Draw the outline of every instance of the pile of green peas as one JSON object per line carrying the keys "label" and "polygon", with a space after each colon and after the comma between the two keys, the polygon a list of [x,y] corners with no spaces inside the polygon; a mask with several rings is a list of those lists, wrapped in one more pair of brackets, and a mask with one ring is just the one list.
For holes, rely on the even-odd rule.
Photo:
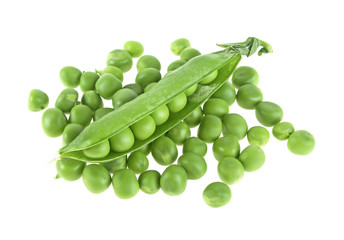
{"label": "pile of green peas", "polygon": [[[279,140],[287,140],[287,146],[292,153],[303,155],[311,153],[315,145],[314,136],[305,130],[296,131],[290,122],[282,122],[283,114],[282,108],[273,102],[263,101],[263,93],[258,87],[259,77],[256,70],[247,66],[241,66],[233,72],[232,82],[226,81],[203,105],[196,108],[182,121],[163,135],[138,150],[109,162],[96,163],[112,152],[125,152],[132,148],[136,140],[145,140],[154,134],[157,127],[167,122],[171,113],[178,113],[187,105],[188,97],[197,91],[198,84],[207,85],[216,79],[218,72],[213,72],[169,102],[137,122],[108,139],[90,148],[82,150],[85,156],[95,161],[91,164],[68,158],[63,158],[56,161],[57,178],[62,178],[68,181],[75,181],[82,177],[85,187],[91,192],[97,194],[104,192],[112,184],[115,194],[122,199],[133,198],[140,190],[147,194],[156,194],[161,188],[164,193],[173,196],[181,195],[185,190],[188,181],[202,178],[207,173],[207,163],[205,159],[208,148],[207,144],[211,144],[214,157],[218,162],[218,175],[220,181],[209,184],[203,192],[203,199],[210,207],[220,207],[225,205],[231,200],[231,191],[228,185],[237,184],[243,177],[245,172],[253,172],[262,167],[265,161],[265,155],[262,149],[269,141],[270,133],[266,127],[272,127],[272,135]],[[62,136],[62,146],[69,144],[93,121],[97,121],[109,113],[118,109],[138,96],[152,89],[162,78],[160,61],[153,55],[142,55],[144,51],[143,45],[136,41],[129,41],[124,44],[123,49],[115,49],[108,54],[104,70],[83,71],[71,66],[63,67],[60,72],[60,80],[66,88],[60,93],[55,102],[55,107],[45,110],[42,116],[42,126],[45,134],[53,138]],[[181,38],[171,42],[171,52],[181,58],[172,62],[167,68],[167,74],[171,73],[193,58],[201,54],[197,49],[193,48],[187,39]],[[49,103],[48,95],[41,90],[35,89],[29,93],[28,109],[35,112],[45,109]],[[229,112],[229,107],[236,101],[241,108],[255,110],[257,120],[262,125],[249,128],[246,121],[241,115]],[[124,74],[133,67],[133,58],[139,58],[136,63],[137,73],[134,83],[123,85]],[[155,170],[151,170],[148,157],[150,154],[158,164],[166,167],[162,174]],[[246,137],[250,145],[242,150],[239,141]],[[196,136],[191,136],[191,128],[198,127]],[[182,146],[182,155],[179,156],[177,146]],[[83,94],[80,99],[77,86]],[[109,99],[112,106],[106,106]]]}

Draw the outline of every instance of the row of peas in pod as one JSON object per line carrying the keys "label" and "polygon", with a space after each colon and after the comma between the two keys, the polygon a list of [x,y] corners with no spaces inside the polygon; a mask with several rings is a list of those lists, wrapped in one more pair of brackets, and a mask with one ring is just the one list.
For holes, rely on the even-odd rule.
{"label": "row of peas in pod", "polygon": [[[265,127],[273,127],[272,133],[279,140],[288,140],[288,147],[294,154],[305,155],[313,150],[315,143],[313,136],[309,132],[301,130],[295,132],[292,123],[282,122],[283,110],[275,103],[264,101],[262,92],[257,86],[259,79],[257,72],[253,68],[242,66],[234,71],[231,84],[228,80],[200,106],[196,107],[188,116],[157,138],[153,139],[140,148],[128,153],[137,143],[150,139],[159,128],[167,124],[170,119],[181,114],[194,94],[203,86],[211,86],[218,76],[219,71],[213,71],[163,105],[111,137],[88,148],[80,150],[89,161],[82,161],[64,156],[56,162],[57,177],[70,181],[74,181],[82,177],[85,186],[92,193],[102,193],[112,184],[115,193],[119,198],[127,199],[135,196],[139,190],[148,194],[154,194],[161,188],[164,193],[172,196],[179,195],[185,191],[188,180],[195,180],[204,176],[207,170],[207,162],[204,158],[208,148],[207,143],[212,145],[213,154],[218,163],[218,174],[221,181],[208,184],[203,193],[204,200],[210,207],[221,207],[231,200],[231,191],[228,186],[240,181],[245,173],[258,170],[265,163],[265,154],[261,148],[269,141],[270,133]],[[129,41],[124,44],[123,49],[117,49],[110,52],[106,61],[107,67],[100,71],[81,72],[78,68],[68,66],[61,69],[60,74],[61,81],[67,88],[62,91],[56,100],[54,108],[47,109],[42,116],[43,131],[50,137],[58,137],[62,135],[62,145],[66,146],[72,143],[84,129],[103,118],[109,117],[111,113],[124,108],[132,101],[142,95],[157,88],[161,79],[161,64],[155,56],[143,55],[144,47],[137,41]],[[168,65],[166,76],[171,75],[192,59],[202,54],[198,50],[191,47],[188,39],[180,38],[171,43],[171,51],[181,58]],[[235,102],[244,109],[255,109],[257,120],[264,126],[254,126],[249,129],[243,116],[229,112],[229,107]],[[39,111],[48,107],[49,97],[43,92],[36,89],[30,92],[28,108],[32,111]],[[136,64],[137,72],[135,83],[123,84],[124,79],[123,74],[133,67],[133,58],[139,58]],[[157,163],[166,167],[162,174],[155,170],[149,169],[149,158],[150,154]],[[250,145],[241,151],[239,141],[246,137]],[[191,128],[198,127],[197,136],[191,136]],[[112,107],[104,107],[107,99],[112,101]],[[111,154],[118,154],[117,158],[105,161]],[[177,146],[182,146],[183,152],[179,157]],[[77,86],[83,94],[80,100]]]}

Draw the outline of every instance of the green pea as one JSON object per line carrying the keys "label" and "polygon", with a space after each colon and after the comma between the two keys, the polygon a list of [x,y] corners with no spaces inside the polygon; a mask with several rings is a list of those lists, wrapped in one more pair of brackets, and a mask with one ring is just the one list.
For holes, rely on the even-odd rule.
{"label": "green pea", "polygon": [[274,103],[265,101],[266,102],[261,102],[257,104],[255,113],[256,115],[257,120],[263,125],[267,127],[270,127],[275,125],[281,121],[283,117],[283,111],[280,106]]}
{"label": "green pea", "polygon": [[122,82],[123,82],[124,76],[123,78],[123,73],[121,69],[115,66],[107,66],[107,67],[100,71],[96,71],[101,75],[105,75],[104,74],[108,73],[113,75]]}
{"label": "green pea", "polygon": [[138,140],[144,140],[150,137],[155,132],[156,126],[156,125],[153,118],[149,115],[147,116],[135,123],[130,126],[132,127],[130,127],[135,136]]}
{"label": "green pea", "polygon": [[114,191],[117,196],[118,197],[122,199],[128,199],[133,197],[138,193],[139,189],[140,189],[139,184],[134,172],[130,169],[123,169],[116,171],[113,175],[112,184]]}
{"label": "green pea", "polygon": [[103,102],[101,98],[97,92],[93,90],[91,90],[84,92],[84,93],[81,100],[82,104],[87,105],[92,111],[96,111],[98,109],[103,107]]}
{"label": "green pea", "polygon": [[151,55],[144,55],[139,58],[139,59],[136,66],[137,66],[137,71],[139,72],[144,69],[149,68],[154,68],[158,70],[159,72],[161,69],[161,65],[158,59],[155,57]]}
{"label": "green pea", "polygon": [[196,107],[184,120],[184,122],[187,123],[190,128],[191,128],[195,127],[199,125],[203,116],[202,108],[200,107]]}
{"label": "green pea", "polygon": [[183,145],[183,154],[190,152],[197,154],[202,157],[203,157],[206,155],[207,151],[207,146],[205,142],[200,139],[196,137],[193,137],[186,139]]}
{"label": "green pea", "polygon": [[98,79],[99,79],[99,75],[97,73],[93,72],[83,72],[80,78],[80,88],[82,92],[85,92],[91,90],[95,90],[95,84]]}
{"label": "green pea", "polygon": [[109,162],[101,162],[100,165],[104,167],[112,174],[116,171],[121,169],[125,169],[127,166],[127,156],[125,155],[120,157],[119,157]]}
{"label": "green pea", "polygon": [[130,54],[126,51],[119,49],[117,49],[110,52],[107,58],[107,66],[113,66],[117,67],[123,71],[121,72],[128,72],[131,68],[133,64],[132,58]]}
{"label": "green pea", "polygon": [[138,149],[137,151],[139,151],[143,153],[147,156],[148,156],[151,151],[151,144],[145,144],[145,145]]}
{"label": "green pea", "polygon": [[168,72],[174,71],[175,70],[185,64],[187,62],[184,60],[179,60],[181,59],[174,61],[168,66],[167,71]]}
{"label": "green pea", "polygon": [[126,51],[134,58],[140,57],[143,53],[144,52],[144,48],[142,44],[140,42],[136,41],[127,41],[124,45],[123,49]]}
{"label": "green pea", "polygon": [[225,184],[221,182],[215,182],[208,185],[203,192],[203,198],[206,204],[211,207],[216,208],[221,207],[227,204],[231,199],[231,191],[229,187]]}
{"label": "green pea", "polygon": [[74,123],[69,123],[65,128],[62,135],[62,145],[64,146],[68,144],[74,140],[80,133],[83,129],[84,129],[82,125]]}
{"label": "green pea", "polygon": [[197,56],[201,55],[201,54],[198,50],[191,47],[186,47],[188,48],[184,48],[181,52],[180,55],[180,59],[186,61],[188,61],[193,58]]}
{"label": "green pea", "polygon": [[182,122],[180,122],[174,127],[168,131],[166,136],[168,137],[178,145],[183,145],[183,144],[187,138],[188,139],[191,135],[191,132],[189,127],[186,123]]}
{"label": "green pea", "polygon": [[217,75],[218,75],[218,71],[216,71],[218,70],[214,71],[202,79],[199,83],[203,85],[209,84],[211,82],[216,79]]}
{"label": "green pea", "polygon": [[233,72],[232,82],[235,87],[238,88],[246,84],[252,84],[257,85],[259,81],[259,76],[256,70],[251,67],[247,66],[242,66],[238,68]]}
{"label": "green pea", "polygon": [[251,172],[255,171],[262,167],[265,161],[265,156],[264,151],[259,147],[254,145],[250,145],[244,149],[240,154],[239,156],[239,160],[242,164],[246,172]]}
{"label": "green pea", "polygon": [[65,115],[64,114],[60,109],[56,108],[49,108],[43,113],[42,118],[42,127],[46,135],[50,137],[57,137],[61,136],[67,124],[67,120]]}
{"label": "green pea", "polygon": [[152,90],[152,88],[158,83],[155,82],[151,82],[153,83],[149,83],[144,89],[144,92],[148,92],[148,91]]}
{"label": "green pea", "polygon": [[273,126],[272,133],[276,139],[283,141],[283,140],[287,140],[291,134],[295,131],[294,126],[289,122],[280,122]]}
{"label": "green pea", "polygon": [[262,147],[268,143],[270,136],[270,135],[267,129],[263,127],[259,126],[255,126],[255,127],[250,128],[247,133],[247,138],[250,145],[254,145]]}
{"label": "green pea", "polygon": [[110,138],[110,145],[112,150],[116,152],[123,152],[129,150],[134,144],[135,140],[134,135],[130,128],[125,128],[125,129],[121,131],[115,135]]}
{"label": "green pea", "polygon": [[220,179],[225,183],[229,185],[232,185],[237,183],[243,178],[244,174],[244,168],[241,162],[235,158],[231,157],[224,157],[219,161],[217,169]]}
{"label": "green pea", "polygon": [[207,115],[203,117],[200,123],[200,125],[198,129],[198,137],[202,140],[208,143],[212,143],[213,142],[220,137],[222,130],[222,123],[220,118],[216,116],[212,115]]}
{"label": "green pea", "polygon": [[192,95],[197,89],[198,88],[198,84],[197,83],[193,85],[184,91],[185,95],[188,96]]}
{"label": "green pea", "polygon": [[91,122],[93,114],[92,110],[87,106],[85,105],[77,105],[73,107],[70,112],[69,121],[71,123],[76,123],[81,125],[85,127]]}
{"label": "green pea", "polygon": [[148,159],[144,153],[137,151],[132,153],[131,153],[129,157],[127,162],[128,164],[128,168],[131,169],[134,173],[139,174],[140,174],[148,169],[149,165],[149,163]]}
{"label": "green pea", "polygon": [[61,69],[59,75],[60,75],[60,79],[61,81],[66,87],[75,88],[78,86],[79,86],[80,80],[80,79],[82,72],[78,69],[74,67],[70,66],[66,66]]}
{"label": "green pea", "polygon": [[143,89],[149,84],[153,82],[157,82],[161,79],[161,75],[160,70],[159,70],[155,68],[144,68],[137,73],[135,80],[136,83],[140,85]]}
{"label": "green pea", "polygon": [[101,118],[114,110],[113,108],[99,108],[94,112],[93,119],[95,121],[96,121],[100,119]]}
{"label": "green pea", "polygon": [[232,157],[236,158],[239,156],[240,152],[240,145],[236,137],[232,136],[225,136],[216,140],[213,145],[213,153],[215,158],[219,161],[223,159],[225,157]]}
{"label": "green pea", "polygon": [[218,98],[209,98],[204,104],[203,109],[203,113],[206,115],[213,115],[217,116],[221,118],[229,112],[229,106],[225,100]]}
{"label": "green pea", "polygon": [[169,165],[176,161],[176,160],[178,156],[178,151],[175,143],[169,138],[165,136],[162,136],[152,142],[151,146],[151,150],[153,158],[154,158],[157,163],[164,166]]}
{"label": "green pea", "polygon": [[42,110],[46,108],[47,107],[49,103],[49,99],[48,95],[44,92],[40,90],[36,89],[32,89],[29,94],[28,105],[28,109],[33,112],[37,112]]}
{"label": "green pea", "polygon": [[133,84],[128,84],[123,87],[123,88],[127,88],[132,90],[138,95],[142,94],[143,93],[143,89],[140,85],[136,83],[131,83]]}
{"label": "green pea", "polygon": [[60,109],[65,113],[69,113],[71,110],[76,104],[78,97],[78,93],[75,89],[71,88],[66,88],[61,92],[57,98],[55,103],[55,107]]}
{"label": "green pea", "polygon": [[234,86],[228,81],[227,81],[210,97],[213,98],[220,98],[226,101],[229,107],[230,106],[234,103],[234,102],[236,98],[236,92]]}
{"label": "green pea", "polygon": [[178,112],[184,108],[186,106],[187,102],[187,98],[185,94],[186,93],[182,93],[178,95],[166,105],[168,106],[170,112],[174,113]]}
{"label": "green pea", "polygon": [[238,114],[227,114],[222,118],[223,124],[223,135],[226,136],[231,135],[235,136],[239,140],[243,139],[246,136],[248,128],[246,120],[241,116]]}
{"label": "green pea", "polygon": [[176,55],[177,56],[179,56],[184,49],[189,47],[191,46],[189,40],[188,40],[185,38],[179,38],[172,42],[170,48],[172,53]]}
{"label": "green pea", "polygon": [[299,155],[305,155],[310,154],[313,150],[315,146],[315,140],[312,134],[307,131],[303,130],[299,130],[294,132],[289,136],[287,145],[289,150],[293,153]]}
{"label": "green pea", "polygon": [[172,165],[168,167],[167,167],[162,174],[160,180],[160,186],[164,193],[171,196],[176,196],[181,194],[185,191],[187,184],[187,174],[184,168],[178,165]]}
{"label": "green pea", "polygon": [[108,73],[104,73],[97,81],[95,86],[96,90],[103,98],[108,100],[112,98],[113,94],[118,90],[122,88],[122,82],[117,78],[113,75]]}
{"label": "green pea", "polygon": [[90,164],[85,167],[82,174],[82,177],[84,184],[89,191],[95,194],[98,194],[103,192],[108,189],[111,183],[111,177],[107,169],[104,167],[100,165],[96,164]]}
{"label": "green pea", "polygon": [[169,110],[167,106],[166,105],[162,105],[153,112],[151,113],[151,117],[152,117],[156,125],[158,126],[164,123],[168,120],[169,116]]}
{"label": "green pea", "polygon": [[124,104],[132,100],[138,96],[133,90],[126,88],[121,88],[123,89],[119,89],[117,92],[116,91],[112,97],[112,103],[114,110],[118,109],[120,107]]}
{"label": "green pea", "polygon": [[86,165],[86,163],[84,162],[68,158],[62,158],[56,162],[56,168],[58,176],[59,176],[68,181],[74,181],[79,179],[82,175],[82,173]]}
{"label": "green pea", "polygon": [[147,194],[154,194],[158,192],[160,188],[160,177],[161,177],[159,172],[154,170],[149,170],[144,172],[139,176],[138,180],[141,191],[142,191]]}
{"label": "green pea", "polygon": [[83,150],[83,154],[87,157],[95,159],[98,159],[106,157],[109,154],[110,150],[110,145],[109,140],[105,140],[89,148]]}
{"label": "green pea", "polygon": [[187,174],[187,178],[193,180],[199,179],[204,176],[207,170],[207,165],[204,159],[204,158],[197,154],[190,152],[188,152],[184,154],[178,159],[178,165],[182,166],[185,170]]}
{"label": "green pea", "polygon": [[252,84],[248,84],[241,86],[238,90],[236,98],[236,99],[239,106],[245,109],[255,109],[258,103],[262,102],[263,98],[263,94],[261,90],[256,85]]}

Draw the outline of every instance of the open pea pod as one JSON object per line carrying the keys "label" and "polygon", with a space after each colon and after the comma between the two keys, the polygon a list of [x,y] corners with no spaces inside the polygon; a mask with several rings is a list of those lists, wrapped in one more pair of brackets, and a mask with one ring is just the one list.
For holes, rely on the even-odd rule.
{"label": "open pea pod", "polygon": [[[220,45],[226,48],[225,50],[213,53],[203,55],[193,58],[181,67],[168,74],[162,79],[149,91],[139,96],[133,100],[123,105],[118,109],[106,115],[99,120],[94,122],[84,129],[76,139],[69,144],[59,150],[60,156],[87,162],[107,162],[134,151],[156,139],[172,128],[185,118],[196,108],[208,99],[230,76],[237,66],[241,59],[241,55],[252,56],[252,46],[257,50],[257,40],[253,40],[249,38],[245,42],[232,45],[228,44]],[[108,139],[148,115],[161,106],[166,104],[190,87],[198,82],[211,73],[218,70],[218,77],[208,85],[200,85],[195,93],[188,97],[188,102],[184,109],[176,113],[170,113],[168,121],[157,127],[153,135],[142,141],[136,139],[132,148],[124,152],[110,152],[105,158],[99,159],[92,159],[87,157],[83,154],[82,150],[93,146],[104,140]],[[262,49],[265,49],[264,42],[261,43]]]}

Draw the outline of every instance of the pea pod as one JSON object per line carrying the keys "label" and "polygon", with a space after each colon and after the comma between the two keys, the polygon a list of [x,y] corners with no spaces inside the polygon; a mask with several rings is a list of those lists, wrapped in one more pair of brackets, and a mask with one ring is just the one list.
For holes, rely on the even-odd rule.
{"label": "pea pod", "polygon": [[[136,150],[149,143],[165,133],[176,125],[211,96],[230,76],[240,61],[242,55],[248,55],[247,51],[242,49],[251,48],[245,41],[243,46],[238,45],[230,46],[222,51],[199,56],[192,59],[179,68],[167,75],[162,79],[149,91],[141,95],[100,119],[86,127],[80,134],[80,135],[69,144],[59,150],[61,156],[88,162],[107,162]],[[166,104],[192,86],[216,70],[218,71],[218,77],[208,85],[200,85],[196,92],[188,97],[188,102],[185,108],[175,114],[171,112],[168,121],[157,127],[153,135],[144,140],[140,140],[136,139],[135,144],[128,150],[124,152],[111,152],[104,158],[96,160],[88,158],[83,154],[81,150],[91,147],[111,137],[145,117],[161,106]],[[252,49],[248,52],[252,56]]]}

